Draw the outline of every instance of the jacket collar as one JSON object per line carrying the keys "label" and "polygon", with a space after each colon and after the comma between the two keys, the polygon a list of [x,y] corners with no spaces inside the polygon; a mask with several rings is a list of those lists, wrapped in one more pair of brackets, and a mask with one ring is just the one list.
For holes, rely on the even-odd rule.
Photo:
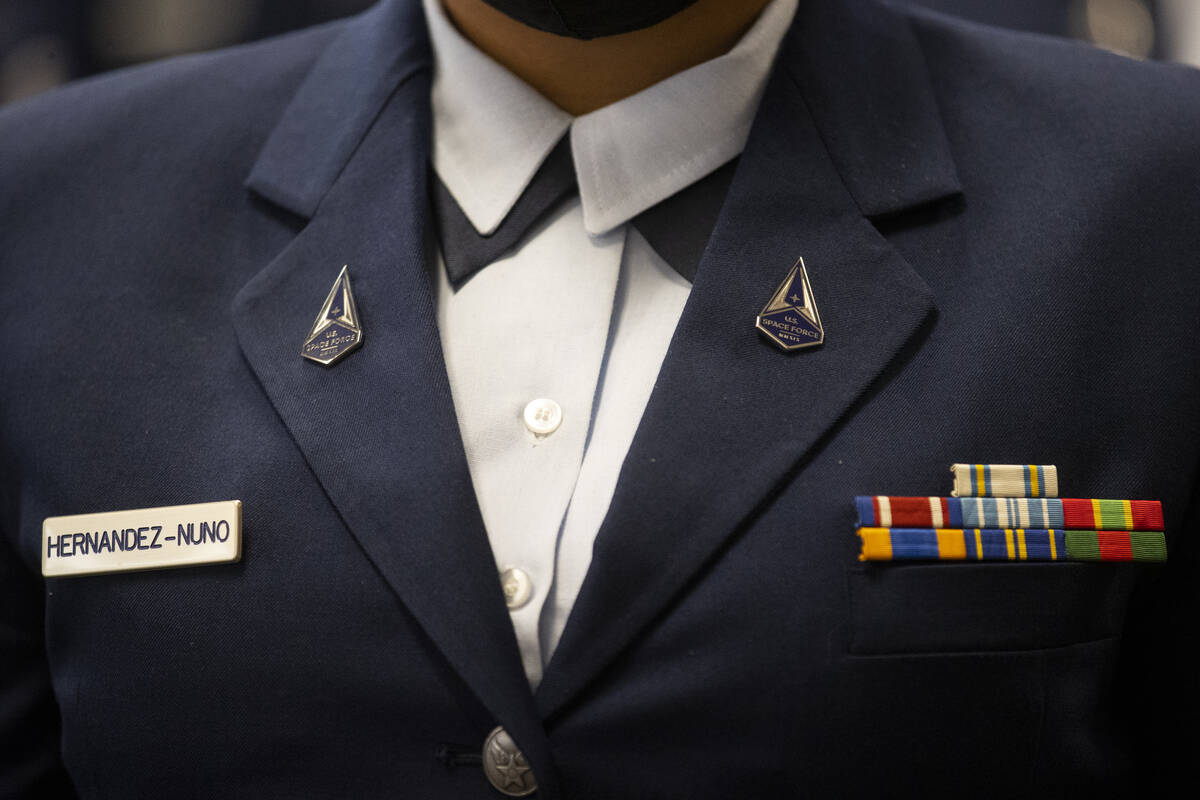
{"label": "jacket collar", "polygon": [[347,22],[342,32],[324,50],[295,94],[265,144],[246,181],[246,186],[266,199],[303,218],[310,218],[347,164],[396,88],[415,72],[431,67],[431,55],[424,17],[419,0],[386,0]]}
{"label": "jacket collar", "polygon": [[[887,216],[961,191],[922,53],[907,19],[897,10],[865,0],[807,0],[801,3],[778,66],[793,71],[829,155],[861,211],[868,217]],[[310,218],[356,149],[395,87],[414,71],[431,67],[432,57],[420,0],[386,0],[352,21],[320,57],[272,132],[245,184],[253,191],[301,217]]]}
{"label": "jacket collar", "polygon": [[[589,570],[536,696],[539,712],[551,727],[570,724],[563,716],[573,701],[688,592],[688,588],[791,482],[821,478],[804,474],[811,457],[870,394],[887,369],[901,369],[935,315],[934,293],[867,218],[895,214],[957,192],[958,184],[917,45],[903,17],[888,9],[846,0],[803,3],[766,92],[749,139],[618,482],[608,514],[596,538]],[[821,347],[789,354],[781,352],[752,329],[754,316],[799,257],[804,259],[827,335]],[[805,564],[806,570],[843,569],[841,562]],[[797,529],[797,536],[831,536],[837,532]]]}
{"label": "jacket collar", "polygon": [[[242,287],[231,303],[233,323],[244,357],[348,530],[440,654],[489,713],[479,720],[479,743],[498,720],[532,763],[545,797],[557,797],[555,770],[525,674],[463,452],[440,346],[427,270],[429,233],[427,199],[430,63],[421,6],[415,2],[387,2],[348,22],[316,62],[270,136],[246,183],[252,192],[307,220],[293,240]],[[328,369],[300,357],[300,344],[322,299],[343,264],[347,264],[365,337],[361,348]]]}
{"label": "jacket collar", "polygon": [[865,0],[811,0],[802,3],[792,30],[791,42],[785,49],[782,66],[792,71],[831,159],[862,213],[870,218],[886,216],[962,192],[922,52],[908,17],[899,9]]}
{"label": "jacket collar", "polygon": [[[860,0],[808,0],[802,4],[767,88],[754,128],[597,540],[591,569],[535,700],[528,691],[462,450],[444,368],[426,269],[429,54],[418,0],[390,0],[350,22],[319,58],[267,142],[246,183],[254,192],[309,221],[293,242],[240,291],[232,308],[239,341],[251,367],[349,529],[453,668],[517,740],[553,797],[554,770],[541,720],[553,719],[618,656],[788,481],[798,479],[810,454],[918,335],[933,310],[933,296],[920,277],[864,218],[892,214],[958,192],[959,186],[916,40],[901,13]],[[822,347],[791,356],[776,351],[753,330],[753,317],[797,257],[804,256],[829,336]],[[329,370],[302,361],[299,342],[339,269],[348,262],[366,332],[363,348]],[[679,397],[689,397],[688,414],[676,414]]]}

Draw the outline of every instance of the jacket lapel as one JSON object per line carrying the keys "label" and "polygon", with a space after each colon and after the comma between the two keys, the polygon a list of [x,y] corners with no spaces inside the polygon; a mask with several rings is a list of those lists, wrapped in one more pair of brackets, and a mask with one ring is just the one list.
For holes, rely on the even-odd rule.
{"label": "jacket lapel", "polygon": [[[801,4],[767,89],[754,128],[620,478],[609,512],[594,544],[593,559],[568,623],[536,695],[540,712],[548,720],[593,678],[675,598],[729,537],[743,528],[762,504],[803,470],[805,457],[910,340],[935,307],[927,284],[875,230],[868,216],[890,214],[955,193],[959,187],[916,44],[904,20],[848,0]],[[804,259],[827,336],[822,346],[789,354],[778,349],[753,328],[755,317],[799,256]]]}
{"label": "jacket lapel", "polygon": [[[429,146],[429,61],[419,3],[386,3],[352,22],[322,56],[269,140],[247,183],[256,193],[310,221],[287,248],[240,291],[232,306],[236,331],[247,360],[349,530],[445,658],[519,744],[547,789],[555,781],[547,747],[524,672],[468,471],[442,357],[426,263],[426,168]],[[364,334],[362,347],[329,368],[301,358],[300,345],[342,265],[347,264]]]}

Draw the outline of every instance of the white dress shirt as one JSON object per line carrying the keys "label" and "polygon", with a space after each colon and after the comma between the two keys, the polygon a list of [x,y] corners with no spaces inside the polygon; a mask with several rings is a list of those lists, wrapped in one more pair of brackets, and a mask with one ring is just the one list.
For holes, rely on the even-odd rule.
{"label": "white dress shirt", "polygon": [[[502,575],[526,674],[535,688],[560,637],[591,560],[593,541],[607,512],[619,474],[691,287],[627,224],[633,217],[717,169],[742,151],[778,46],[795,12],[797,0],[773,0],[733,50],[596,111],[573,118],[466,41],[446,17],[437,0],[424,0],[435,58],[432,96],[434,169],[474,227],[483,235],[496,230],[558,140],[569,130],[579,192],[533,228],[513,250],[453,289],[439,257],[436,267],[438,322],[450,385],[473,483],[498,568]],[[533,432],[558,423],[550,434]]]}

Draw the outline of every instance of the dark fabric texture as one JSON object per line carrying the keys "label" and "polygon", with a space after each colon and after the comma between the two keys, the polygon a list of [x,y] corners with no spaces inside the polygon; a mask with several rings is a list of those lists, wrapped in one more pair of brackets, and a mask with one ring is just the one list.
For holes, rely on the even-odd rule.
{"label": "dark fabric texture", "polygon": [[[492,727],[503,724],[530,761],[546,798],[980,797],[1154,796],[1188,775],[1197,740],[1197,474],[1200,457],[1200,290],[1193,249],[1200,238],[1200,76],[1188,68],[1139,63],[1063,41],[1005,33],[865,0],[801,2],[696,272],[693,289],[625,464],[577,603],[539,689],[529,691],[465,460],[439,342],[430,283],[429,54],[418,2],[387,2],[358,18],[263,43],[124,71],[0,110],[0,603],[0,797],[495,797],[475,757]],[[853,527],[855,494],[943,495],[952,462],[1057,464],[1064,496],[1161,499],[1170,555],[1165,566],[1008,564],[859,565]],[[46,516],[233,499],[243,500],[244,552],[239,564],[42,580],[40,525]],[[754,330],[754,317],[798,257],[803,257],[827,336],[823,346],[786,355]],[[348,263],[365,337],[361,348],[328,369],[300,357],[302,340],[341,266]]]}
{"label": "dark fabric texture", "polygon": [[661,258],[686,280],[693,283],[736,170],[737,162],[735,158],[671,196],[640,213],[632,220],[632,224]]}

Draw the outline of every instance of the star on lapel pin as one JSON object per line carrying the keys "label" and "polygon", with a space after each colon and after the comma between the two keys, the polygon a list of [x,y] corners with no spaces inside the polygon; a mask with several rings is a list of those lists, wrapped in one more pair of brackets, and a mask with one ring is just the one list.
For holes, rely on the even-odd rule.
{"label": "star on lapel pin", "polygon": [[348,273],[348,265],[344,265],[333,285],[302,347],[303,357],[327,366],[337,361],[362,344],[363,335],[355,302],[351,289]]}
{"label": "star on lapel pin", "polygon": [[821,344],[824,339],[824,333],[803,260],[799,258],[756,319],[756,327],[783,350],[790,351]]}

